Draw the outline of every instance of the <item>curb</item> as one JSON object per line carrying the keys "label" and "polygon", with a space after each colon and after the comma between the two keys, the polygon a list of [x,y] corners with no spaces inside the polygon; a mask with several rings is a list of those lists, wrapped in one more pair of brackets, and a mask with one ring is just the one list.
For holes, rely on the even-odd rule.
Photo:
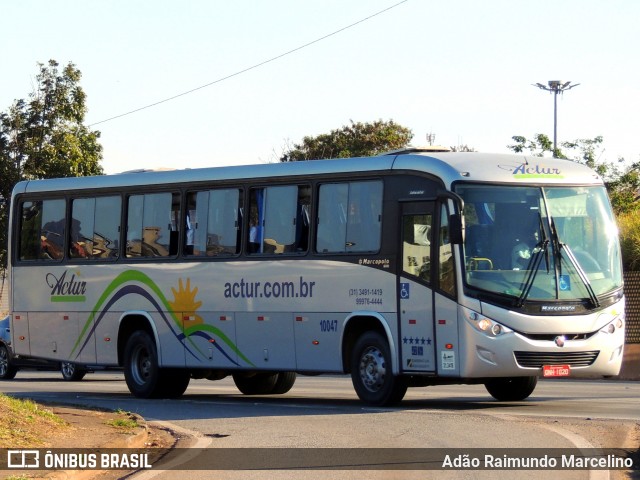
{"label": "curb", "polygon": [[[144,447],[149,434],[149,430],[145,419],[139,415],[135,414],[131,414],[140,426],[136,428],[132,434],[121,436],[124,438],[118,438],[96,448],[98,449],[109,449],[140,448]],[[45,474],[43,478],[54,480],[90,480],[111,470],[59,470]]]}

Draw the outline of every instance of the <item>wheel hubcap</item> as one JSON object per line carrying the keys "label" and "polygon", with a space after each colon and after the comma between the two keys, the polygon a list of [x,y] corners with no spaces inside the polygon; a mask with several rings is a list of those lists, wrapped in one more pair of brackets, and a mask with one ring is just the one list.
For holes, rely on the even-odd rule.
{"label": "wheel hubcap", "polygon": [[363,353],[361,357],[359,372],[363,384],[370,392],[376,392],[381,389],[384,384],[386,373],[386,364],[384,356],[378,348],[372,347],[368,347]]}
{"label": "wheel hubcap", "polygon": [[145,348],[140,348],[136,350],[134,356],[134,360],[133,364],[132,373],[134,379],[138,384],[142,384],[146,383],[151,375],[152,367],[149,353]]}
{"label": "wheel hubcap", "polygon": [[69,377],[73,376],[74,372],[74,365],[66,362],[62,364],[62,370],[64,375],[68,377]]}

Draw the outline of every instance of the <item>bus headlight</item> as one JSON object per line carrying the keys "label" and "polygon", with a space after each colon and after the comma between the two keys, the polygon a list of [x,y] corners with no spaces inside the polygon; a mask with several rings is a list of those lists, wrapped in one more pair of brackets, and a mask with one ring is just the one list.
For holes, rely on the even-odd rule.
{"label": "bus headlight", "polygon": [[617,330],[621,329],[624,325],[624,320],[623,315],[620,315],[616,317],[604,327],[599,331],[606,333],[611,334],[612,334]]}
{"label": "bus headlight", "polygon": [[487,335],[487,336],[496,337],[513,331],[505,326],[472,310],[464,309],[464,315],[466,320],[477,330]]}

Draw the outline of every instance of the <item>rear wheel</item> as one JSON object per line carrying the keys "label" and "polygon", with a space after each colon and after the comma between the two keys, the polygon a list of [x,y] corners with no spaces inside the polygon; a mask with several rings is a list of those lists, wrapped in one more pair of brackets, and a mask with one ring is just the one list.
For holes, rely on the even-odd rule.
{"label": "rear wheel", "polygon": [[537,384],[537,376],[532,376],[530,377],[521,377],[499,378],[493,379],[485,383],[485,387],[491,396],[500,401],[517,401],[524,400],[532,394]]}
{"label": "rear wheel", "polygon": [[269,394],[273,392],[278,380],[278,373],[258,373],[250,375],[239,373],[233,375],[234,382],[239,391],[246,395],[254,395]]}
{"label": "rear wheel", "polygon": [[11,362],[11,354],[8,348],[5,344],[0,344],[0,379],[8,380],[12,379],[16,376],[18,369]]}
{"label": "rear wheel", "polygon": [[295,383],[296,377],[296,372],[279,372],[277,375],[277,379],[274,387],[271,392],[273,394],[283,394],[288,392],[292,388]]}
{"label": "rear wheel", "polygon": [[378,332],[367,332],[358,339],[353,350],[351,360],[351,375],[354,388],[359,398],[366,403],[377,406],[386,406],[399,403],[405,395],[408,384],[404,378],[393,375],[392,370],[391,352],[387,340]]}
{"label": "rear wheel", "polygon": [[81,381],[87,373],[86,369],[81,367],[76,364],[69,362],[61,362],[61,372],[62,376],[65,381]]}

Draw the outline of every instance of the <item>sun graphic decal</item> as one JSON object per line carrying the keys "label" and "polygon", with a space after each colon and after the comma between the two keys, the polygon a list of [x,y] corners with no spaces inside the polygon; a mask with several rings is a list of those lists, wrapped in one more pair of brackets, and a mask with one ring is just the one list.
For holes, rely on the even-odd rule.
{"label": "sun graphic decal", "polygon": [[168,301],[169,304],[175,314],[181,314],[190,317],[190,324],[192,325],[205,323],[204,322],[203,318],[195,313],[197,309],[201,307],[202,303],[201,301],[196,301],[196,297],[199,289],[195,287],[191,291],[190,279],[187,277],[185,286],[182,279],[179,279],[178,290],[171,288],[174,298],[174,302]]}

